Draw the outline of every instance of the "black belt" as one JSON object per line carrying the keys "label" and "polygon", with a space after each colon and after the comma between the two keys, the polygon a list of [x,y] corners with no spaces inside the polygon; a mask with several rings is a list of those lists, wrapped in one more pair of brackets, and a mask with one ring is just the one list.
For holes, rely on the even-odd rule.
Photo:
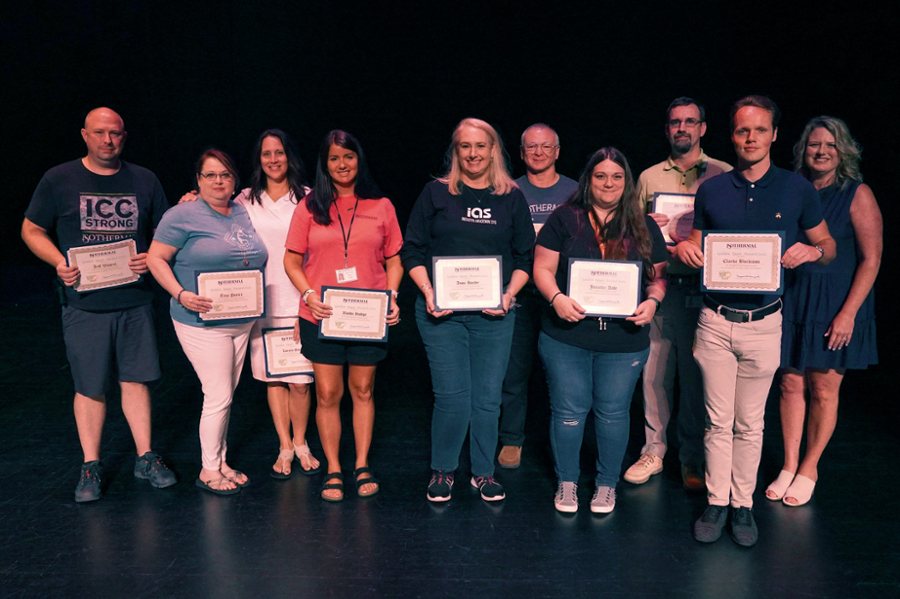
{"label": "black belt", "polygon": [[781,309],[782,305],[781,299],[767,306],[753,310],[742,310],[730,308],[713,300],[708,296],[704,296],[703,301],[706,306],[721,315],[728,321],[738,323],[743,323],[761,320],[767,316],[772,314]]}

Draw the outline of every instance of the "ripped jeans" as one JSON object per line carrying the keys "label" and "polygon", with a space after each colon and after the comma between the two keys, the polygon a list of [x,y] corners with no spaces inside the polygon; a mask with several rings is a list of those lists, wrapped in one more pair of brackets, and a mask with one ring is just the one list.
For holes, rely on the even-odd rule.
{"label": "ripped jeans", "polygon": [[649,349],[632,353],[607,353],[582,349],[553,339],[542,332],[539,339],[539,351],[547,374],[552,415],[550,433],[558,482],[578,482],[580,473],[580,451],[583,440],[585,422],[589,412],[593,412],[598,453],[596,482],[597,486],[615,487],[619,479],[629,434],[629,412],[634,389],[649,354]]}

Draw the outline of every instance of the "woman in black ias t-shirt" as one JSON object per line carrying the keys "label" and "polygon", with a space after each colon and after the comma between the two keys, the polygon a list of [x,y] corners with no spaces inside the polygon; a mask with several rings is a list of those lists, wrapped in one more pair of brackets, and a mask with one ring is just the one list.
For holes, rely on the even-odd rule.
{"label": "woman in black ias t-shirt", "polygon": [[[428,489],[428,499],[437,503],[449,500],[460,453],[467,431],[471,431],[470,448],[473,486],[478,488],[484,501],[502,500],[506,494],[494,478],[494,455],[497,445],[502,382],[506,371],[513,330],[515,295],[530,278],[534,233],[527,202],[507,172],[501,140],[491,125],[478,119],[465,119],[456,127],[448,154],[448,174],[426,186],[412,210],[401,255],[404,266],[423,294],[416,303],[417,324],[428,355],[435,397],[432,426],[432,476]],[[501,256],[502,297],[499,308],[465,312],[436,309],[432,257],[456,257]]]}

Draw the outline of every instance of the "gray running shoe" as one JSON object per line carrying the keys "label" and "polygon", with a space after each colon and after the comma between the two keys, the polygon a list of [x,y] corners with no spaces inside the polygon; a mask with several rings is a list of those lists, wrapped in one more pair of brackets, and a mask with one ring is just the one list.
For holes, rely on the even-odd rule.
{"label": "gray running shoe", "polygon": [[99,460],[96,460],[82,464],[80,479],[75,491],[75,501],[80,503],[99,500],[102,495],[102,476],[103,470]]}

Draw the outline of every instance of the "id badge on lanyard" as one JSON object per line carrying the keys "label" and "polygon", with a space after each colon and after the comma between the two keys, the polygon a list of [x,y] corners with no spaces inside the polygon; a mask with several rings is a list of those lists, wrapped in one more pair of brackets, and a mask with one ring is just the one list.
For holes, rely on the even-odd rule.
{"label": "id badge on lanyard", "polygon": [[348,283],[356,281],[358,278],[356,267],[348,267],[350,268],[338,269],[336,271],[336,278],[338,283]]}

